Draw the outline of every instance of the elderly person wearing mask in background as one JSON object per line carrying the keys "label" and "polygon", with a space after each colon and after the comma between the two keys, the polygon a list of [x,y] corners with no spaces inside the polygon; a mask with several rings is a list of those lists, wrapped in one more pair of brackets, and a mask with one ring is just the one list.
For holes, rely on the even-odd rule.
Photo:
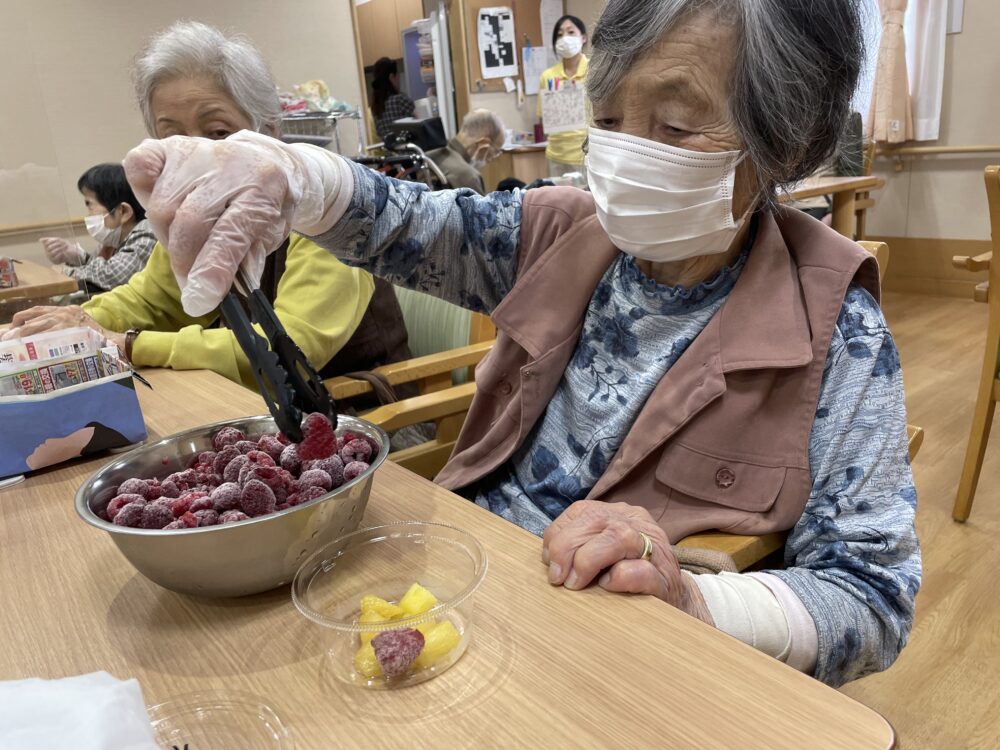
{"label": "elderly person wearing mask in background", "polygon": [[[281,111],[273,79],[263,58],[247,39],[226,36],[214,28],[195,22],[180,22],[156,36],[136,60],[133,73],[137,98],[149,134],[157,138],[184,135],[220,140],[244,129],[276,136]],[[402,314],[391,285],[359,269],[346,266],[307,238],[293,233],[286,248],[269,257],[261,284],[286,330],[324,377],[365,370],[410,357]],[[37,307],[16,314],[7,338],[84,324],[102,331],[136,365],[178,369],[210,369],[254,389],[256,385],[249,362],[229,328],[209,328],[219,317],[217,310],[206,310],[195,316],[185,314],[166,248],[157,244],[146,267],[126,285],[94,298],[80,307]]]}
{"label": "elderly person wearing mask in background", "polygon": [[[588,156],[592,194],[565,187],[477,196],[470,191],[431,192],[414,184],[394,182],[321,150],[244,135],[225,143],[147,141],[125,160],[131,183],[172,241],[173,262],[187,280],[183,297],[194,312],[212,307],[227,290],[238,263],[276,245],[291,226],[343,258],[393,280],[493,314],[498,342],[477,369],[477,393],[452,458],[436,480],[542,537],[542,558],[552,585],[653,595],[834,686],[889,666],[908,640],[921,573],[899,357],[878,304],[877,267],[860,247],[804,214],[777,206],[776,187],[808,175],[834,150],[848,113],[863,54],[859,0],[796,3],[773,0],[609,0],[595,31],[588,89],[594,109]],[[789,530],[784,569],[748,574],[694,575],[681,571],[670,544],[690,534],[716,528],[743,534]]]}
{"label": "elderly person wearing mask in background", "polygon": [[505,140],[504,124],[498,115],[486,109],[476,109],[466,115],[459,131],[446,147],[430,151],[427,155],[434,161],[446,177],[451,188],[470,188],[481,195],[485,193],[484,184],[480,171],[491,161],[498,158]]}
{"label": "elderly person wearing mask in background", "polygon": [[50,261],[63,264],[63,273],[83,283],[89,292],[103,292],[127,283],[132,276],[144,268],[156,244],[156,239],[145,217],[145,211],[135,197],[127,181],[123,167],[119,164],[99,164],[87,170],[79,179],[77,185],[88,213],[85,222],[87,231],[99,244],[97,252],[91,256],[78,244],[56,237],[42,237],[40,240]]}

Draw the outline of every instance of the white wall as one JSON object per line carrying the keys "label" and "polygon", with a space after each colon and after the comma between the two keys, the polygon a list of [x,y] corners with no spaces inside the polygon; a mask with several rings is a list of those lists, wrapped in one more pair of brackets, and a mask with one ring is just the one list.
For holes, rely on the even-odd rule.
{"label": "white wall", "polygon": [[[116,161],[146,135],[132,98],[128,64],[151,34],[180,18],[194,19],[250,35],[269,62],[280,88],[315,78],[324,78],[335,96],[355,104],[361,98],[349,0],[286,0],[280,4],[263,0],[169,0],[165,2],[109,0],[34,0],[26,2],[3,1],[0,27],[0,227],[60,219],[84,213],[75,182],[86,168],[101,161]],[[36,246],[22,248],[24,255],[38,254]]]}
{"label": "white wall", "polygon": [[[907,157],[903,172],[896,172],[891,162],[883,158],[876,161],[875,172],[887,180],[869,220],[870,233],[880,236],[970,240],[988,240],[990,235],[982,172],[986,165],[1000,162],[1000,153],[986,155],[964,156]],[[1000,13],[995,0],[965,0],[964,32],[948,36],[940,139],[936,142],[913,144],[943,146],[1000,145],[1000,99],[997,95],[997,83],[1000,79],[1000,55],[996,46],[1000,35]]]}

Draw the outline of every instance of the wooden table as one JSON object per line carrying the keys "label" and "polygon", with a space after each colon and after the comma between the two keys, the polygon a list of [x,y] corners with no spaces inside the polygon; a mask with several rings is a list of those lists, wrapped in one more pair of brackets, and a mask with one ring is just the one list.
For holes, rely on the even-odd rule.
{"label": "wooden table", "polygon": [[[655,599],[609,594],[598,589],[574,592],[548,585],[537,538],[389,462],[378,472],[365,518],[366,525],[409,518],[448,522],[474,533],[489,551],[489,572],[477,597],[476,638],[463,658],[445,674],[421,686],[392,692],[369,691],[335,682],[325,667],[322,631],[295,611],[287,588],[240,600],[198,600],[159,588],[134,571],[104,534],[76,518],[72,493],[106,458],[37,473],[22,484],[0,492],[0,679],[65,676],[104,669],[121,678],[138,677],[149,705],[197,690],[218,689],[253,694],[272,707],[294,734],[297,748],[371,747],[722,748],[888,748],[894,744],[894,730],[877,713]],[[210,421],[264,412],[260,397],[210,372],[146,372],[156,390],[138,388],[151,439]]]}
{"label": "wooden table", "polygon": [[835,177],[812,177],[805,180],[795,189],[779,197],[783,202],[800,200],[832,194],[832,225],[835,230],[852,239],[855,234],[857,197],[859,193],[879,189],[884,186],[884,180],[875,176]]}
{"label": "wooden table", "polygon": [[52,267],[26,260],[15,262],[15,268],[19,283],[14,287],[0,289],[0,302],[5,302],[13,300],[40,299],[50,296],[75,292],[78,288],[78,281],[69,277]]}
{"label": "wooden table", "polygon": [[535,180],[549,177],[549,167],[545,155],[546,144],[524,144],[503,149],[499,157],[484,167],[482,174],[487,191],[495,190],[498,182],[503,179],[513,177],[529,184]]}

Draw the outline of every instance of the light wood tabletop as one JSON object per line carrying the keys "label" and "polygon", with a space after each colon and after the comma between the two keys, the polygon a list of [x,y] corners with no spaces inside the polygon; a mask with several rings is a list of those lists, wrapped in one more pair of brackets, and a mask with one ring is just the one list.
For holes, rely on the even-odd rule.
{"label": "light wood tabletop", "polygon": [[46,266],[29,260],[20,260],[15,263],[15,268],[18,278],[18,286],[0,289],[0,302],[12,300],[41,299],[55,295],[72,293],[78,290],[78,282],[50,266]]}
{"label": "light wood tabletop", "polygon": [[[164,590],[135,572],[105,534],[77,518],[72,497],[80,483],[108,459],[102,457],[36,473],[19,485],[0,491],[0,678],[59,677],[104,669],[121,678],[137,677],[149,705],[201,690],[248,693],[271,707],[292,731],[297,748],[369,747],[724,748],[888,748],[894,745],[894,731],[881,715],[653,598],[613,595],[598,589],[574,592],[548,585],[537,538],[389,462],[378,470],[364,525],[407,519],[447,522],[473,533],[489,552],[489,573],[476,597],[475,634],[469,650],[453,668],[427,683],[396,691],[370,691],[337,682],[328,670],[322,629],[297,613],[287,588],[238,600],[201,600]],[[212,421],[265,412],[259,396],[210,372],[146,371],[155,389],[138,388],[151,439]]]}
{"label": "light wood tabletop", "polygon": [[867,175],[865,176],[833,176],[811,177],[803,181],[792,190],[779,195],[782,202],[801,200],[826,195],[832,195],[832,227],[845,236],[854,238],[856,223],[855,213],[858,194],[883,188],[885,181],[877,176]]}

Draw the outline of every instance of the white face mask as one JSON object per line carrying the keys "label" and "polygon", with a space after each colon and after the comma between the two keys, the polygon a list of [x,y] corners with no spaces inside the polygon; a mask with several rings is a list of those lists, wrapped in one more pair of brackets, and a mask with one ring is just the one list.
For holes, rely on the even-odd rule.
{"label": "white face mask", "polygon": [[597,205],[597,217],[616,247],[629,254],[653,262],[667,262],[726,252],[740,227],[733,217],[732,198],[736,167],[743,157],[740,151],[712,153],[695,152],[628,135],[590,128],[586,160],[589,186]]}
{"label": "white face mask", "polygon": [[582,37],[578,36],[563,36],[556,41],[555,48],[557,54],[563,59],[569,59],[574,57],[580,53],[582,49],[583,43]]}
{"label": "white face mask", "polygon": [[113,247],[117,249],[120,243],[122,230],[122,226],[112,229],[107,227],[104,222],[105,217],[110,215],[110,212],[102,216],[90,215],[85,217],[85,225],[88,232],[102,247]]}

